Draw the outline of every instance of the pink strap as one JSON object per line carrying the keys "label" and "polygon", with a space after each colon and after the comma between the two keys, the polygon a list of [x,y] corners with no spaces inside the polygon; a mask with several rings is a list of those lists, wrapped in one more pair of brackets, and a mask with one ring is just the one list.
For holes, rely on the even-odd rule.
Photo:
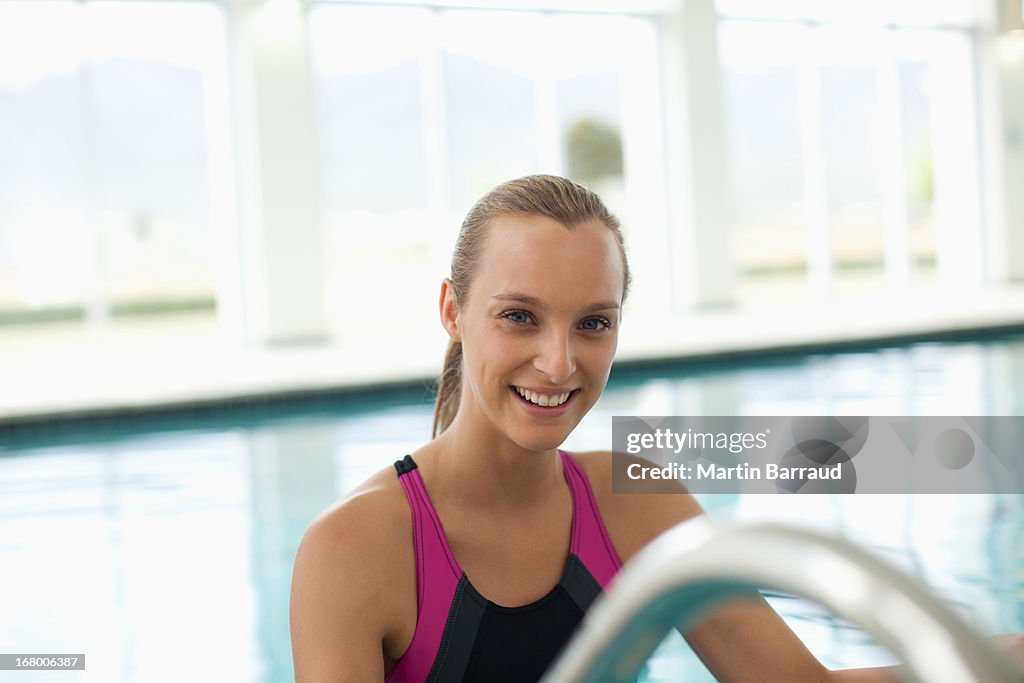
{"label": "pink strap", "polygon": [[447,617],[462,573],[447,542],[439,520],[428,496],[417,468],[399,477],[405,491],[412,513],[414,547],[417,569],[417,621],[413,638],[406,652],[386,680],[393,683],[421,682],[426,680],[440,646]]}
{"label": "pink strap", "polygon": [[595,501],[592,490],[586,475],[571,456],[566,452],[560,450],[563,462],[563,470],[573,498],[573,519],[572,538],[570,551],[580,559],[600,585],[604,589],[621,568],[622,563],[611,541]]}

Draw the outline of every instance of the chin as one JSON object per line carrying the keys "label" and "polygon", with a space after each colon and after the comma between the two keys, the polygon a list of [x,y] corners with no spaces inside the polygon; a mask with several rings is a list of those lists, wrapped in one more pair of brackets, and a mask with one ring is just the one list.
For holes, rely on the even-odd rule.
{"label": "chin", "polygon": [[518,444],[524,448],[524,449],[535,452],[546,452],[560,448],[565,439],[557,441],[547,441],[543,442],[539,441],[523,443]]}
{"label": "chin", "polygon": [[512,440],[522,448],[526,450],[540,452],[553,450],[559,448],[565,441],[568,437],[569,433],[563,433],[560,431],[557,433],[520,433],[512,436]]}

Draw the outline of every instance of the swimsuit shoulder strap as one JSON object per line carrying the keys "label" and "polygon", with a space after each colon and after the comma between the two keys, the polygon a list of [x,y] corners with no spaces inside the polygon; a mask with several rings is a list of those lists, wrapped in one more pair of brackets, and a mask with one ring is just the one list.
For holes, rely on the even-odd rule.
{"label": "swimsuit shoulder strap", "polygon": [[394,464],[411,509],[413,520],[413,536],[418,569],[440,578],[445,573],[450,573],[457,582],[462,572],[449,545],[439,519],[425,488],[424,482],[411,455],[407,455],[402,459]]}
{"label": "swimsuit shoulder strap", "polygon": [[569,453],[560,450],[565,476],[572,496],[574,513],[573,518],[572,538],[570,551],[580,559],[603,589],[618,572],[623,564],[615,550],[601,516],[586,474]]}
{"label": "swimsuit shoulder strap", "polygon": [[417,467],[410,454],[393,464],[408,501],[412,517],[413,542],[417,577],[417,620],[413,638],[407,650],[386,680],[392,683],[420,682],[429,679],[434,660],[441,646],[446,623],[462,573],[455,559]]}

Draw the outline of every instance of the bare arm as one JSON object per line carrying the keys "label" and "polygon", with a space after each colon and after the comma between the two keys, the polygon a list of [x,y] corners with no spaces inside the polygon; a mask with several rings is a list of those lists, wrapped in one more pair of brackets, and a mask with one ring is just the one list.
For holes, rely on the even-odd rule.
{"label": "bare arm", "polygon": [[[903,680],[903,666],[872,667],[837,670],[829,670],[822,666],[780,617],[762,597],[751,600],[736,601],[721,608],[685,632],[681,632],[717,680],[725,682],[770,681],[802,681],[828,683],[896,683]],[[993,649],[1003,652],[1024,671],[1024,633],[1010,633],[987,638]]]}
{"label": "bare arm", "polygon": [[[738,600],[721,605],[696,624],[680,631],[698,656],[718,680],[727,683],[767,682],[876,683],[898,682],[898,668],[869,668],[831,671],[824,667],[768,603],[761,596],[752,599]],[[626,562],[665,530],[685,520],[704,514],[698,502],[681,487],[679,494],[611,494],[600,470],[592,470],[598,486],[602,486],[601,507],[609,509],[605,520],[621,559]],[[610,473],[610,463],[603,470]]]}
{"label": "bare arm", "polygon": [[784,621],[762,597],[751,600],[747,598],[724,604],[682,633],[699,657],[718,680],[724,683],[787,681],[824,681],[828,672],[806,648]]}
{"label": "bare arm", "polygon": [[374,541],[375,525],[365,519],[369,506],[357,498],[313,522],[302,539],[297,553],[292,580],[290,610],[290,625],[294,670],[296,683],[338,683],[380,681],[384,678],[383,644],[386,632],[389,607],[385,599],[387,574],[382,575],[379,549]]}
{"label": "bare arm", "polygon": [[900,667],[876,667],[830,671],[821,664],[792,631],[786,623],[763,598],[726,604],[683,634],[701,659],[718,680],[725,683],[738,682],[800,681],[830,683],[890,683],[902,680],[898,675]]}

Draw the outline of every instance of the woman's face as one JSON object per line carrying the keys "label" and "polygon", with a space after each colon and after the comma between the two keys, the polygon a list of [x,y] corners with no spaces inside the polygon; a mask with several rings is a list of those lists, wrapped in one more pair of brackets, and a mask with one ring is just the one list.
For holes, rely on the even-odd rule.
{"label": "woman's face", "polygon": [[462,341],[464,393],[459,412],[468,412],[462,417],[486,421],[519,446],[532,450],[547,450],[559,446],[597,400],[605,387],[617,344],[624,274],[621,254],[611,229],[598,222],[582,224],[570,230],[551,218],[534,216],[507,216],[492,220],[469,293],[458,309],[451,306],[447,315],[442,311],[448,331]]}

